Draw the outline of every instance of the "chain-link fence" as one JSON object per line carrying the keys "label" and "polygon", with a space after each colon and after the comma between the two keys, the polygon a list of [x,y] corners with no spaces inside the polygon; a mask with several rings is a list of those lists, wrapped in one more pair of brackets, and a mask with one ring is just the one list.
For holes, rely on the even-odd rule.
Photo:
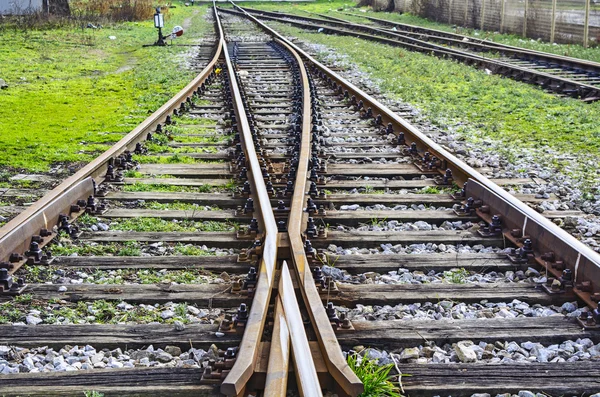
{"label": "chain-link fence", "polygon": [[516,34],[531,38],[560,43],[579,43],[585,46],[597,45],[600,40],[600,0],[415,0],[371,0],[374,7],[379,10],[394,10],[400,12],[409,12],[436,21],[472,28]]}

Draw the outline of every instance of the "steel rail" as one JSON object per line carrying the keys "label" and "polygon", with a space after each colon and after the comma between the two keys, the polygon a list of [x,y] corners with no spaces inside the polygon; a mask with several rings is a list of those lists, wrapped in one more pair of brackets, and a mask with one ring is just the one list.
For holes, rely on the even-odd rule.
{"label": "steel rail", "polygon": [[[248,176],[252,181],[262,216],[265,232],[259,271],[259,278],[235,364],[220,387],[221,393],[231,396],[238,396],[243,394],[254,372],[259,354],[270,300],[274,285],[278,248],[280,236],[269,196],[259,163],[246,113],[236,78],[235,69],[229,55],[224,35],[221,35],[225,58],[230,79],[234,109],[241,133],[240,133],[250,172]],[[281,301],[291,342],[297,380],[301,389],[306,391],[305,395],[318,397],[322,395],[319,381],[298,304],[287,268],[284,264],[280,281],[279,297]],[[287,369],[282,375],[270,377],[266,387],[269,393],[278,391],[287,381]],[[222,32],[222,27],[215,4],[213,4],[218,25]],[[306,80],[305,91],[309,89]],[[276,341],[283,345],[284,341]]]}
{"label": "steel rail", "polygon": [[[279,35],[279,40],[284,41],[320,73],[348,91],[350,96],[354,95],[362,100],[365,108],[371,107],[373,116],[381,116],[383,123],[392,123],[396,135],[402,132],[408,145],[415,143],[420,154],[428,151],[439,159],[444,159],[448,168],[452,171],[455,181],[462,186],[466,181],[475,182],[470,186],[480,186],[478,193],[491,199],[495,197],[502,202],[505,208],[510,207],[511,211],[505,211],[502,215],[507,218],[512,214],[519,213],[522,221],[523,231],[534,230],[533,239],[539,238],[541,249],[536,256],[536,260],[545,267],[549,268],[552,264],[542,259],[539,253],[544,254],[546,249],[553,250],[553,245],[561,249],[556,252],[557,259],[564,259],[566,268],[571,270],[581,287],[574,288],[573,292],[593,308],[599,306],[592,297],[600,298],[600,255],[568,233],[497,185],[435,142],[410,123],[370,96],[315,59],[290,41]],[[249,15],[231,10],[226,10],[239,15]],[[271,28],[265,27],[271,32],[276,33]],[[532,223],[538,226],[534,229]],[[527,229],[528,224],[531,229]]]}
{"label": "steel rail", "polygon": [[[308,264],[301,235],[303,222],[303,206],[306,200],[306,185],[308,177],[308,161],[310,153],[310,133],[311,123],[310,92],[308,84],[308,76],[303,60],[293,46],[279,34],[250,15],[245,14],[270,34],[294,56],[299,65],[304,86],[301,150],[299,154],[299,161],[288,223],[288,233],[294,268],[302,286],[301,292],[315,331],[328,370],[339,386],[350,396],[356,396],[364,391],[363,385],[347,364],[323,305],[318,291],[312,279],[311,270]],[[293,344],[294,352],[297,345]]]}
{"label": "steel rail", "polygon": [[447,43],[463,47],[468,47],[476,51],[492,50],[514,55],[518,55],[525,58],[532,57],[536,57],[545,61],[559,64],[563,67],[580,69],[591,73],[600,74],[600,63],[597,62],[534,50],[517,47],[476,38],[427,28],[422,28],[377,18],[365,16],[344,12],[339,12],[345,15],[361,17],[391,26],[396,26],[409,29],[412,31],[390,31],[387,29],[382,29],[339,18],[332,17],[324,14],[314,13],[310,13],[325,19],[310,17],[306,17],[288,13],[269,11],[264,11],[246,7],[245,9],[250,12],[265,13],[276,16],[291,18],[295,17],[320,23],[327,23],[331,20],[340,26],[354,26],[361,29],[372,29],[384,34],[387,33],[404,37],[403,34],[411,34],[434,39]]}
{"label": "steel rail", "polygon": [[282,266],[280,279],[279,292],[284,310],[286,314],[286,319],[292,341],[292,347],[298,390],[301,396],[312,397],[319,397],[323,396],[315,365],[301,314],[296,297],[294,287],[288,267],[286,262],[284,261]]}
{"label": "steel rail", "polygon": [[[99,183],[103,181],[109,162],[126,151],[134,149],[136,144],[146,139],[148,133],[154,132],[157,126],[162,123],[182,104],[195,93],[198,89],[214,71],[222,51],[220,38],[216,47],[215,54],[206,67],[187,85],[173,97],[118,142],[98,157],[49,192],[27,209],[11,220],[0,229],[0,262],[8,262],[10,255],[14,253],[23,254],[29,247],[29,239],[43,228],[50,230],[57,224],[59,215],[67,212],[71,205],[80,199],[87,199],[93,191],[93,185],[92,180]],[[44,244],[51,239],[45,239]]]}
{"label": "steel rail", "polygon": [[294,25],[302,28],[313,29],[317,28],[341,35],[348,35],[395,46],[399,45],[415,51],[436,55],[442,57],[460,60],[468,64],[474,64],[488,68],[495,73],[512,77],[511,73],[516,73],[514,78],[518,80],[530,80],[537,85],[547,88],[559,93],[565,93],[573,97],[579,97],[583,100],[590,101],[600,100],[600,87],[571,80],[567,78],[483,56],[432,43],[391,31],[348,22],[344,23],[290,14],[250,9],[244,8],[252,13],[261,15],[265,18]]}
{"label": "steel rail", "polygon": [[308,74],[303,61],[297,52],[284,41],[276,38],[277,42],[286,48],[294,57],[299,65],[304,86],[303,101],[302,134],[296,178],[288,222],[288,233],[292,255],[292,261],[298,278],[302,286],[301,292],[306,306],[309,310],[309,314],[314,325],[319,345],[328,368],[337,383],[350,395],[358,395],[364,391],[363,385],[347,364],[330,322],[321,302],[320,296],[313,279],[304,248],[302,236],[303,229],[306,225],[306,219],[304,211],[304,204],[308,198],[306,185],[308,178],[308,161],[310,157],[311,133],[311,96],[308,81]]}
{"label": "steel rail", "polygon": [[290,351],[290,330],[287,325],[285,314],[280,296],[277,296],[275,303],[272,337],[269,355],[266,380],[265,379],[264,397],[278,397],[286,395],[287,389],[289,369]]}
{"label": "steel rail", "polygon": [[213,8],[217,25],[220,32],[221,42],[230,84],[232,100],[242,144],[248,165],[247,176],[254,188],[253,193],[258,202],[255,207],[259,209],[264,230],[264,239],[258,273],[258,279],[244,332],[235,363],[222,384],[220,389],[223,394],[230,396],[237,396],[243,393],[255,370],[256,362],[260,352],[261,342],[274,283],[277,259],[278,237],[278,229],[265,183],[262,176],[250,128],[237,81],[234,66],[229,55],[221,23],[214,0]]}
{"label": "steel rail", "polygon": [[338,342],[327,315],[323,307],[319,293],[314,282],[304,247],[302,236],[303,229],[306,225],[306,219],[304,211],[304,204],[308,198],[306,185],[308,178],[308,161],[310,157],[311,133],[311,97],[308,85],[308,74],[301,57],[286,41],[276,38],[277,42],[285,47],[294,57],[299,64],[303,81],[305,85],[303,100],[302,135],[296,178],[288,222],[288,233],[292,255],[292,260],[298,278],[302,286],[301,292],[312,322],[315,327],[315,332],[328,369],[335,380],[345,392],[352,396],[358,395],[364,391],[362,383],[349,367],[342,354],[342,350]]}
{"label": "steel rail", "polygon": [[[466,38],[472,42],[493,47],[499,50],[506,49],[520,52],[524,50],[527,54],[544,56],[555,62],[561,62],[565,65],[569,65],[569,67],[575,67],[596,73],[600,73],[600,63],[588,60],[548,53],[546,52],[518,47],[505,44],[454,33],[402,23],[364,15],[360,15],[346,12],[338,11],[339,13],[351,16],[355,16],[364,18],[389,26],[397,26],[415,33],[429,35],[434,38],[446,38],[461,41]],[[341,22],[350,22],[339,18],[335,18]],[[325,17],[330,17],[323,14],[316,14]]]}

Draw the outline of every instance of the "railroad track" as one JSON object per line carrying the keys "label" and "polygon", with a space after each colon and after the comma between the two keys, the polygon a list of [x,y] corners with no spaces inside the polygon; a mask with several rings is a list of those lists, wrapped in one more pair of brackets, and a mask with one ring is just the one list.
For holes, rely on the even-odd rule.
{"label": "railroad track", "polygon": [[[211,62],[191,84],[111,149],[0,229],[3,292],[0,298],[0,344],[0,395],[79,396],[92,389],[108,396],[143,395],[253,395],[282,396],[291,391],[305,396],[361,394],[363,386],[348,366],[344,355],[351,351],[383,361],[394,361],[403,375],[404,391],[410,395],[462,394],[528,391],[585,395],[600,391],[597,342],[599,259],[596,254],[504,190],[435,144],[412,126],[253,17],[239,10],[215,10],[215,29],[220,37]],[[420,194],[427,186],[438,193]]]}
{"label": "railroad track", "polygon": [[[339,18],[318,14],[319,18],[286,13],[265,11],[245,7],[244,10],[265,19],[286,23],[309,30],[317,30],[324,33],[348,35],[395,46],[400,46],[407,49],[461,62],[513,79],[538,86],[552,92],[590,102],[600,99],[600,64],[594,62],[500,44],[451,33],[393,22],[378,18],[364,16],[382,27],[356,23]],[[392,29],[384,28],[392,25]]]}

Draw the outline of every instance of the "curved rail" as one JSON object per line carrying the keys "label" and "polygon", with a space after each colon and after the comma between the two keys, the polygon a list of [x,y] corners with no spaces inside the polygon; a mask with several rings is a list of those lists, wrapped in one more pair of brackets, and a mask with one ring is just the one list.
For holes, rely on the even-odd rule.
{"label": "curved rail", "polygon": [[311,270],[308,264],[301,235],[302,231],[302,226],[307,221],[303,217],[303,206],[306,200],[306,184],[308,177],[308,162],[310,151],[310,133],[311,123],[310,94],[307,82],[308,77],[303,60],[297,48],[276,32],[249,14],[244,14],[256,23],[281,44],[295,57],[301,69],[302,78],[305,82],[301,149],[299,156],[299,162],[288,224],[288,232],[295,271],[302,285],[301,292],[310,316],[328,370],[340,387],[349,395],[356,396],[363,392],[363,385],[347,364],[330,322],[323,306],[316,286],[312,279]]}
{"label": "curved rail", "polygon": [[[224,36],[222,34],[222,44],[229,75],[235,111],[250,172],[249,177],[254,187],[254,193],[257,197],[265,232],[258,282],[236,362],[221,386],[221,393],[231,396],[242,394],[254,371],[257,360],[275,277],[279,234],[270,199],[261,171],[250,128],[237,82],[234,66],[229,56]],[[282,321],[281,311],[285,312],[286,328],[278,324],[279,329],[273,335],[285,338],[276,341],[278,348],[285,350],[287,334],[291,339],[291,343],[295,365],[297,381],[300,389],[304,394],[317,397],[322,395],[315,366],[289,272],[284,261],[280,279],[278,303],[279,310],[276,314],[276,320]],[[269,377],[266,387],[268,395],[277,395],[287,383],[287,366],[283,365],[284,374],[279,375],[273,374]],[[306,102],[306,96],[309,91],[307,76],[303,72],[303,86],[305,94],[304,109],[310,116],[310,96]],[[213,1],[218,28],[222,31],[222,26]],[[278,351],[283,359],[290,356],[283,351]],[[268,364],[272,370],[276,363],[272,361]],[[278,352],[277,346],[272,352]]]}
{"label": "curved rail", "polygon": [[242,144],[249,164],[247,176],[254,188],[252,193],[256,198],[262,221],[262,226],[265,232],[261,259],[258,271],[258,281],[254,292],[254,296],[235,364],[221,386],[221,392],[229,396],[238,395],[242,393],[254,372],[256,360],[259,354],[260,343],[263,332],[273,285],[277,259],[278,233],[277,226],[265,184],[260,171],[260,167],[246,114],[237,82],[235,71],[228,52],[219,16],[213,0],[213,9],[221,40],[220,45],[223,49],[227,72],[229,76],[233,104]]}
{"label": "curved rail", "polygon": [[[149,133],[153,133],[160,124],[165,122],[166,118],[193,96],[207,79],[212,75],[222,52],[222,42],[219,36],[214,56],[205,68],[187,85],[173,97],[113,146],[73,175],[68,178],[26,210],[19,214],[0,229],[0,261],[13,272],[23,263],[23,259],[15,261],[10,259],[12,254],[23,255],[29,248],[29,241],[32,235],[39,234],[42,228],[50,231],[58,222],[59,214],[64,213],[69,213],[70,206],[79,200],[84,200],[94,193],[94,182],[102,183],[109,163],[128,150],[133,151],[137,143],[144,141]],[[39,245],[42,247],[53,238],[53,234],[43,239]]]}
{"label": "curved rail", "polygon": [[[332,80],[341,91],[348,91],[348,97],[355,96],[363,101],[365,110],[370,107],[374,118],[381,118],[382,125],[390,122],[396,135],[403,134],[407,145],[416,144],[417,153],[422,154],[427,151],[432,155],[445,161],[445,168],[450,169],[455,182],[462,186],[467,180],[467,198],[470,193],[484,200],[494,201],[490,207],[499,211],[505,220],[518,213],[517,222],[523,221],[519,226],[523,232],[531,235],[533,239],[541,243],[534,247],[536,261],[556,275],[556,270],[551,268],[554,262],[542,259],[542,255],[554,250],[558,258],[564,260],[564,265],[574,274],[576,287],[572,291],[591,307],[598,308],[597,299],[600,295],[600,255],[540,214],[519,200],[436,143],[404,119],[395,114],[388,108],[316,60],[304,51],[281,36],[278,38],[292,48],[319,73]],[[275,35],[276,32],[262,24],[267,29]],[[243,14],[232,10],[227,12]],[[515,238],[515,242],[518,246],[520,242]],[[440,173],[445,172],[441,168]]]}
{"label": "curved rail", "polygon": [[[433,43],[406,35],[402,33],[349,22],[341,22],[310,17],[245,8],[249,12],[262,15],[266,19],[271,19],[279,22],[288,23],[303,28],[313,29],[317,28],[340,35],[349,35],[390,45],[399,45],[412,50],[458,60],[490,69],[492,72],[535,84],[559,93],[576,97],[586,101],[594,101],[600,99],[600,87],[575,81],[568,78],[536,70],[480,55]],[[530,52],[522,49],[497,48],[498,51],[520,54],[525,57],[534,55]],[[536,57],[543,58],[545,62],[558,62],[553,55],[544,53],[535,53]],[[481,49],[483,45],[475,43],[465,43],[461,41],[455,42],[461,46],[468,45],[476,46]],[[584,67],[597,72],[598,68]],[[565,64],[564,58],[561,63]]]}
{"label": "curved rail", "polygon": [[[414,33],[419,34],[428,35],[436,39],[441,39],[445,38],[450,39],[454,42],[461,41],[466,38],[472,43],[483,45],[499,51],[506,50],[514,51],[532,55],[542,56],[553,62],[560,63],[569,67],[575,67],[584,70],[592,71],[597,73],[600,69],[600,63],[588,60],[544,52],[530,49],[526,49],[510,45],[464,35],[443,31],[436,29],[422,27],[364,15],[338,11],[339,13],[351,16],[356,16],[368,19],[386,26],[396,26]],[[335,18],[341,22],[350,22],[343,19]],[[330,17],[322,14],[316,14],[325,17]]]}

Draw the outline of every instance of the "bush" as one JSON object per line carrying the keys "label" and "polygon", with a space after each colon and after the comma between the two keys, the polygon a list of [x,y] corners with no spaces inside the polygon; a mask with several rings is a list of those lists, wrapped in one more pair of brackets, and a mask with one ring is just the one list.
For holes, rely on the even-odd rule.
{"label": "bush", "polygon": [[72,3],[73,13],[85,16],[106,19],[113,21],[135,21],[151,19],[154,13],[154,4],[153,0],[80,0]]}

